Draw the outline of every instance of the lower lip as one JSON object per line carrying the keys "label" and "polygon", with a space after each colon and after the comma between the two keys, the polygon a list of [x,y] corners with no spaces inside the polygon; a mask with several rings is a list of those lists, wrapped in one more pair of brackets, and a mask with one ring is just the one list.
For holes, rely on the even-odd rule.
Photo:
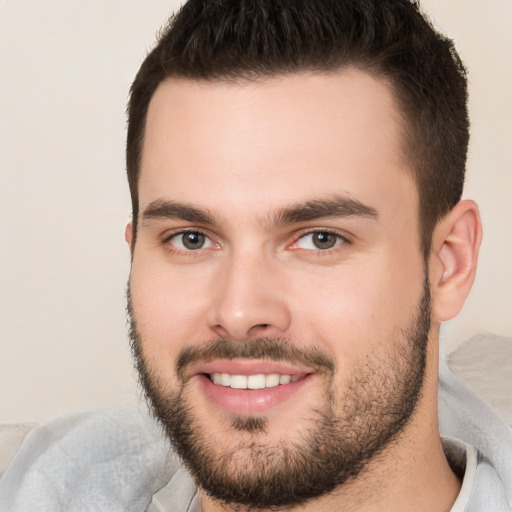
{"label": "lower lip", "polygon": [[197,375],[202,389],[208,398],[227,412],[235,415],[244,416],[249,416],[263,413],[288,400],[312,379],[312,375],[309,374],[295,382],[262,389],[254,390],[247,389],[241,390],[215,384],[206,375]]}

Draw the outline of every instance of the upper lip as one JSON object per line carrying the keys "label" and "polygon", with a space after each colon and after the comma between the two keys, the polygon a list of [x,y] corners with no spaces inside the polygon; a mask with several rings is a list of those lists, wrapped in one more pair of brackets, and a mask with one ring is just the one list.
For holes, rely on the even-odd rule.
{"label": "upper lip", "polygon": [[228,360],[224,358],[206,363],[195,365],[191,372],[193,375],[219,373],[226,373],[232,375],[249,375],[266,374],[295,375],[307,373],[313,373],[313,369],[306,367],[300,367],[296,365],[282,361],[239,359]]}

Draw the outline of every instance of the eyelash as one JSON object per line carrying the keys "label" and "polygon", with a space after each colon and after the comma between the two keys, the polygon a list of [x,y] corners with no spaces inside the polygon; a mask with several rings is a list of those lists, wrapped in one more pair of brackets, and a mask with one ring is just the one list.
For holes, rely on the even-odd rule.
{"label": "eyelash", "polygon": [[[314,229],[301,232],[295,237],[293,243],[286,245],[293,250],[301,250],[318,255],[326,255],[331,253],[338,247],[344,245],[349,245],[353,242],[347,235],[343,235],[334,230],[326,229]],[[163,239],[163,243],[169,252],[174,253],[185,254],[189,256],[201,254],[204,249],[216,249],[220,248],[220,244],[216,243],[208,233],[199,229],[184,229],[172,233]],[[309,236],[313,236],[316,234],[323,234],[336,237],[336,241],[334,247],[304,249],[300,247],[294,247],[302,240]],[[201,247],[197,249],[189,249],[176,247],[171,241],[175,238],[188,234],[194,234],[202,236],[212,244],[212,246],[206,247]],[[183,244],[183,238],[181,243]]]}
{"label": "eyelash", "polygon": [[[207,240],[209,240],[215,249],[221,246],[217,243],[213,242],[212,237],[203,231],[196,229],[185,229],[174,232],[168,236],[163,239],[163,243],[169,252],[191,255],[198,255],[202,249],[207,249],[212,247],[201,247],[197,249],[189,249],[176,247],[171,241],[176,238],[181,236],[182,237],[188,234],[194,234],[202,236]],[[183,244],[183,237],[181,243]]]}
{"label": "eyelash", "polygon": [[[314,229],[302,232],[301,232],[292,244],[296,246],[299,242],[309,236],[313,237],[317,234],[332,236],[336,237],[336,242],[332,247],[324,248],[320,248],[302,249],[315,254],[321,255],[325,255],[330,254],[340,246],[345,245],[351,244],[351,240],[348,236],[340,234],[340,233],[334,230],[326,229]],[[301,250],[301,247],[296,247],[295,250]]]}

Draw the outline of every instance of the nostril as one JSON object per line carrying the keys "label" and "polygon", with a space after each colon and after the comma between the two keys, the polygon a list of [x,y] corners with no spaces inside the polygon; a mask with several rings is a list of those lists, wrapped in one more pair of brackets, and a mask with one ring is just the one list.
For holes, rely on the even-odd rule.
{"label": "nostril", "polygon": [[253,325],[249,331],[249,336],[260,335],[268,331],[272,324],[267,323],[257,324]]}

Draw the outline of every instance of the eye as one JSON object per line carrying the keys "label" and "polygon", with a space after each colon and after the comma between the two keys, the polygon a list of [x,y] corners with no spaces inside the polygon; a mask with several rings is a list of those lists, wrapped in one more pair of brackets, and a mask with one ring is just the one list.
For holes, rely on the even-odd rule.
{"label": "eye", "polygon": [[299,238],[296,243],[295,246],[300,249],[315,250],[326,250],[331,249],[345,242],[345,240],[342,236],[332,232],[326,231],[315,231],[304,235]]}
{"label": "eye", "polygon": [[169,242],[176,248],[183,251],[194,251],[202,249],[216,246],[206,235],[200,232],[196,231],[187,231],[178,233],[169,238]]}

